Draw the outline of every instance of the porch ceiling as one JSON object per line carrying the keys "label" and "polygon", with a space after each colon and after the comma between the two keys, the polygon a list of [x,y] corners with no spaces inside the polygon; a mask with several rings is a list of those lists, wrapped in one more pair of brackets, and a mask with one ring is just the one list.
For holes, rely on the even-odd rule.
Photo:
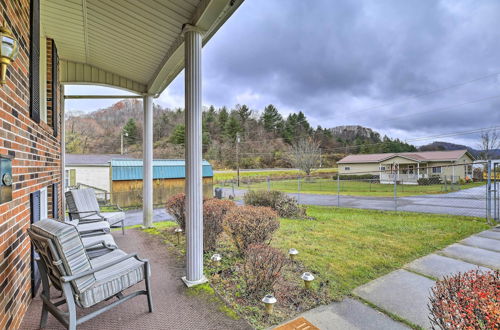
{"label": "porch ceiling", "polygon": [[182,26],[187,23],[194,25],[205,31],[203,41],[204,45],[244,0],[73,0],[58,1],[48,0],[41,0],[41,26],[44,35],[55,40],[58,48],[59,56],[63,60],[61,80],[65,83],[103,84],[128,89],[139,93],[160,94],[166,87],[184,67]]}

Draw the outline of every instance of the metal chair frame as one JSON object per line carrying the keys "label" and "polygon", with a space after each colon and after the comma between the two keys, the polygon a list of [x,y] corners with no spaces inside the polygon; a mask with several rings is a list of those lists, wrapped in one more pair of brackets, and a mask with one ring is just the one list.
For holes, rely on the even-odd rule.
{"label": "metal chair frame", "polygon": [[[75,330],[77,326],[139,295],[146,295],[147,299],[149,312],[153,312],[153,306],[151,292],[149,268],[149,260],[138,258],[137,254],[129,254],[116,259],[89,270],[69,276],[63,266],[61,258],[51,239],[37,234],[28,228],[28,233],[39,256],[36,260],[40,271],[42,283],[42,291],[40,295],[43,302],[40,324],[40,328],[45,328],[47,321],[49,312],[62,324],[71,330]],[[129,258],[134,258],[144,263],[144,274],[145,290],[138,290],[126,295],[121,292],[114,295],[118,300],[84,316],[77,318],[76,311],[76,306],[84,308],[75,297],[75,288],[72,284],[73,281],[105,269]],[[54,288],[62,292],[63,299],[56,301],[51,301],[50,292],[50,283],[52,283]],[[90,248],[102,244],[104,248],[111,249],[102,242],[97,242],[84,248]],[[57,307],[67,304],[68,312],[66,312]]]}

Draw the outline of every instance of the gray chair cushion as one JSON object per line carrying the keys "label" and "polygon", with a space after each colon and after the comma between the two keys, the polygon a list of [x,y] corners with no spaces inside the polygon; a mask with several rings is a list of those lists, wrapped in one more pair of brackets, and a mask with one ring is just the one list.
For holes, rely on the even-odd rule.
{"label": "gray chair cushion", "polygon": [[[96,282],[88,289],[80,293],[78,297],[80,304],[84,307],[89,307],[108,298],[113,296],[139,282],[143,280],[145,276],[144,271],[144,263],[134,258],[129,258],[117,264],[95,273]],[[120,250],[115,250],[111,252],[91,260],[91,265],[94,268],[126,255],[126,253]]]}
{"label": "gray chair cushion", "polygon": [[98,235],[92,236],[82,237],[82,241],[84,246],[88,246],[94,243],[101,241],[105,241],[106,245],[110,246],[111,247],[117,247],[112,235],[108,234],[103,234],[105,235]]}
{"label": "gray chair cushion", "polygon": [[[65,271],[66,275],[74,275],[91,269],[91,265],[80,236],[75,226],[66,223],[48,219],[44,219],[31,225],[32,231],[39,235],[49,239],[52,241],[59,255],[53,258],[59,258]],[[76,292],[81,292],[92,286],[96,281],[93,275],[89,275],[71,282]],[[47,265],[47,267],[55,267],[55,265]]]}
{"label": "gray chair cushion", "polygon": [[99,214],[104,217],[111,225],[113,225],[125,219],[125,213],[123,212],[104,212]]}
{"label": "gray chair cushion", "polygon": [[82,233],[83,232],[91,232],[95,231],[102,232],[110,232],[110,224],[107,222],[103,221],[86,223],[82,223],[81,224],[79,220],[73,220],[69,221],[65,221],[68,223],[73,225],[77,227],[78,232]]}
{"label": "gray chair cushion", "polygon": [[90,215],[90,213],[86,214],[79,214],[75,212],[94,211],[98,213],[100,209],[98,203],[94,190],[90,188],[86,188],[84,189],[78,189],[70,190],[65,193],[69,211],[71,214],[73,219],[87,218],[86,216]]}

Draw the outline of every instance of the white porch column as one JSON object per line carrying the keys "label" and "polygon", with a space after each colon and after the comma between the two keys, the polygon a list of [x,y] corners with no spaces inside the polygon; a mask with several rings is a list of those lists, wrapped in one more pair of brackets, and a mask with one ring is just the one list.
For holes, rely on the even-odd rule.
{"label": "white porch column", "polygon": [[61,95],[60,98],[60,115],[61,121],[59,121],[60,125],[61,153],[61,180],[60,191],[57,192],[61,195],[62,203],[62,220],[64,221],[66,214],[66,198],[65,200],[66,184],[65,155],[66,146],[65,148],[65,138],[66,134],[65,129],[65,88],[62,84],[60,90]]}
{"label": "white porch column", "polygon": [[143,223],[144,227],[148,228],[152,227],[153,207],[153,98],[149,94],[143,97],[144,118],[143,125],[144,123],[143,134]]}
{"label": "white porch column", "polygon": [[186,131],[185,148],[186,170],[186,237],[187,241],[186,252],[186,276],[182,278],[187,286],[197,285],[207,281],[203,273],[203,224],[202,201],[203,197],[202,182],[202,130],[201,63],[202,33],[195,27],[187,24],[184,28],[185,46],[185,119]]}

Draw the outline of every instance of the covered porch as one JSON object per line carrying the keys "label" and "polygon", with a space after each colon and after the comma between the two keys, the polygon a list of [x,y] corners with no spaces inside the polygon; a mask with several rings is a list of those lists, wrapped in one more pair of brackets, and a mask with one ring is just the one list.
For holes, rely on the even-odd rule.
{"label": "covered porch", "polygon": [[[60,81],[62,85],[76,84],[109,86],[134,93],[126,95],[66,95],[62,99],[77,98],[139,98],[143,99],[144,115],[143,148],[143,227],[152,227],[153,205],[153,101],[184,68],[185,72],[186,145],[185,150],[186,160],[187,246],[186,271],[183,278],[187,286],[206,282],[203,272],[202,252],[203,240],[202,232],[203,228],[201,205],[203,196],[202,183],[202,99],[201,95],[202,81],[201,72],[202,48],[240,5],[242,0],[139,1],[132,2],[124,1],[75,0],[60,2],[41,0],[40,4],[41,36],[54,40],[59,58]],[[61,133],[64,139],[64,126]]]}
{"label": "covered porch", "polygon": [[410,184],[414,185],[418,184],[418,179],[428,177],[428,169],[426,163],[416,160],[408,159],[400,157],[396,157],[400,159],[392,159],[381,162],[380,167],[380,183],[385,184],[392,184],[396,181],[402,184]]}

